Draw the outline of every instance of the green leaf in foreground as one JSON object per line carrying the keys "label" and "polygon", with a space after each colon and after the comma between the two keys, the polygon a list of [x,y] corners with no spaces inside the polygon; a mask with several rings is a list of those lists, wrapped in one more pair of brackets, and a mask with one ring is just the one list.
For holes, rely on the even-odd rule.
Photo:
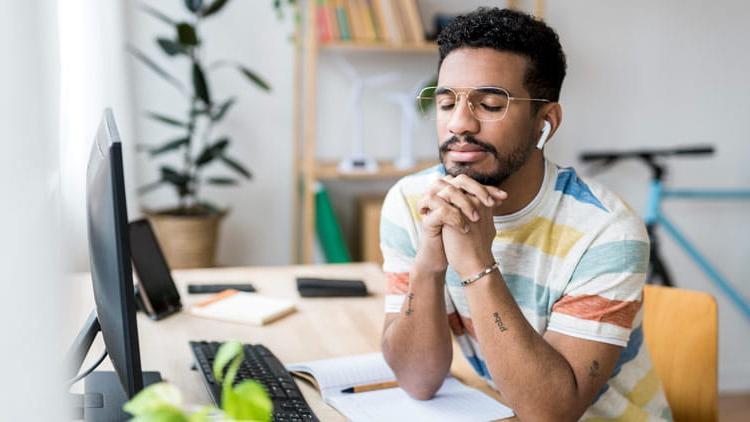
{"label": "green leaf in foreground", "polygon": [[264,388],[257,381],[247,380],[242,382],[232,389],[230,393],[223,396],[224,401],[223,404],[225,413],[230,417],[239,420],[266,421],[270,421],[272,416],[273,404]]}
{"label": "green leaf in foreground", "polygon": [[174,410],[178,410],[182,403],[182,397],[180,391],[174,386],[164,382],[160,382],[149,386],[145,388],[122,407],[125,411],[135,416],[140,416],[160,411],[164,411],[168,414],[170,409]]}
{"label": "green leaf in foreground", "polygon": [[224,343],[223,343],[217,352],[213,365],[213,373],[214,377],[217,381],[222,382],[224,378],[224,374],[223,371],[224,367],[237,358],[241,361],[243,356],[242,344],[238,341],[229,341]]}

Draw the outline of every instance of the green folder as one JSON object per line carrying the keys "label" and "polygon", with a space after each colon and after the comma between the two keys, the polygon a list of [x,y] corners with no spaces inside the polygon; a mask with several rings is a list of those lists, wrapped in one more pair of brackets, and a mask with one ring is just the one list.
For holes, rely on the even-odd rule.
{"label": "green folder", "polygon": [[347,247],[342,235],[341,229],[330,201],[328,193],[325,187],[322,183],[317,183],[315,189],[316,228],[318,237],[326,259],[327,263],[348,263],[352,261]]}

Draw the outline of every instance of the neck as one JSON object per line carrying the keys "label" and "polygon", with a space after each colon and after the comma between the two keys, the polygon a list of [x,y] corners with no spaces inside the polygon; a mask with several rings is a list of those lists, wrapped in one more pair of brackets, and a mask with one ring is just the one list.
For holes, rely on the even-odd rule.
{"label": "neck", "polygon": [[494,215],[499,216],[512,214],[519,211],[528,205],[540,191],[543,182],[545,170],[545,161],[542,151],[534,150],[524,165],[507,179],[498,187],[508,193],[507,199],[499,206],[495,207],[494,211]]}

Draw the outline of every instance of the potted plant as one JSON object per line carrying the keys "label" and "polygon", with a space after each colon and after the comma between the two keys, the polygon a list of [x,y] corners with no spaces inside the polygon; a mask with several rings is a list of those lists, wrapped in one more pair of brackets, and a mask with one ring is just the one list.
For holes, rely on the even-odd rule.
{"label": "potted plant", "polygon": [[159,145],[140,146],[140,150],[147,152],[151,158],[159,162],[159,179],[142,187],[138,191],[145,193],[166,185],[174,189],[178,198],[177,205],[164,210],[143,210],[153,226],[169,265],[173,268],[202,267],[213,266],[220,222],[228,211],[205,200],[203,193],[205,186],[220,187],[237,185],[242,179],[251,179],[251,172],[228,152],[232,138],[218,132],[219,126],[237,100],[235,96],[218,99],[212,93],[210,80],[215,72],[228,67],[236,70],[250,82],[263,91],[270,91],[269,85],[257,74],[242,64],[229,60],[221,60],[206,64],[203,39],[200,29],[205,19],[212,18],[225,8],[229,0],[183,0],[190,17],[187,21],[175,20],[145,3],[141,6],[144,11],[169,26],[174,33],[170,36],[157,36],[155,41],[163,53],[171,59],[184,61],[191,83],[186,84],[172,75],[141,51],[131,46],[127,49],[139,61],[184,95],[185,103],[180,109],[182,116],[176,118],[174,113],[149,112],[145,116],[176,130],[175,136]]}
{"label": "potted plant", "polygon": [[190,406],[183,403],[179,389],[172,385],[164,382],[151,385],[145,388],[124,405],[123,409],[134,417],[132,421],[143,422],[222,422],[245,421],[271,421],[273,405],[267,392],[258,382],[247,380],[232,386],[243,357],[242,345],[239,341],[225,342],[219,349],[213,364],[213,375],[222,385],[221,409],[214,406]]}

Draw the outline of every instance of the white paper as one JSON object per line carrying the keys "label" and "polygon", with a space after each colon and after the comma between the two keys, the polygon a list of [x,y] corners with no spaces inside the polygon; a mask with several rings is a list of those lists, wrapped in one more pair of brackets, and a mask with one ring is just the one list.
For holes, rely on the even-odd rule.
{"label": "white paper", "polygon": [[480,391],[466,386],[454,378],[448,377],[435,397],[429,400],[423,401],[412,399],[402,388],[392,388],[353,394],[340,393],[342,389],[358,385],[395,380],[395,376],[386,363],[381,352],[288,365],[287,370],[311,373],[319,385],[323,399],[352,421],[392,421],[399,420],[435,422],[444,421],[490,421],[509,417],[513,415],[513,411]]}
{"label": "white paper", "polygon": [[510,417],[514,415],[512,410],[486,395],[478,390],[467,387],[454,378],[448,378],[435,396],[429,400],[423,401],[412,399],[402,388],[394,388],[361,393],[334,396],[330,398],[329,403],[349,419],[355,422],[365,422],[398,421],[402,420],[431,422],[478,421],[490,421]]}

